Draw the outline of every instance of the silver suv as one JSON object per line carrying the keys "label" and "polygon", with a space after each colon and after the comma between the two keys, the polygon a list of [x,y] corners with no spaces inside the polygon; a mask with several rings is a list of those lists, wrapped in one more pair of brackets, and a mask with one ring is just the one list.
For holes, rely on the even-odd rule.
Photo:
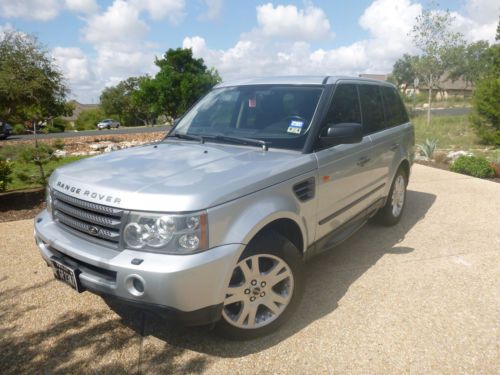
{"label": "silver suv", "polygon": [[58,169],[52,174],[47,192],[47,209],[35,218],[35,238],[42,255],[56,277],[80,292],[85,290],[119,299],[176,318],[189,325],[213,324],[219,334],[232,339],[248,339],[269,333],[285,321],[299,303],[304,286],[304,262],[313,255],[330,249],[354,233],[370,218],[391,226],[399,221],[404,209],[407,184],[413,159],[414,131],[396,88],[388,83],[363,79],[328,77],[277,77],[220,84],[189,110],[161,142],[85,159]]}

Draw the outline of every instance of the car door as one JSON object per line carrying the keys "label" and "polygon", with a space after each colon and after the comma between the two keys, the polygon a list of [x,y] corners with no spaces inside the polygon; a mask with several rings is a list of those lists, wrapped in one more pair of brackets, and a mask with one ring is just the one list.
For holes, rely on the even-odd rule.
{"label": "car door", "polygon": [[[371,158],[371,141],[369,135],[363,137],[361,143],[340,145],[316,150],[316,155],[318,162],[318,222],[316,239],[320,239],[339,227],[366,207],[366,203],[363,197],[371,188],[373,178],[368,165]],[[350,83],[342,83],[337,85],[328,112],[327,117],[323,124],[323,128],[342,123],[361,123],[361,116],[359,100],[356,84]]]}
{"label": "car door", "polygon": [[[377,104],[380,108],[384,108],[384,118],[383,125],[375,129],[370,135],[372,143],[373,171],[378,181],[385,181],[387,185],[391,184],[392,175],[400,159],[399,149],[402,142],[402,132],[399,126],[405,124],[404,115],[400,110],[399,96],[394,88],[387,86],[371,86],[372,89],[366,92],[366,97],[374,95],[375,87],[378,89],[383,102]],[[389,185],[380,192],[383,194],[388,191]],[[360,91],[362,103],[364,99],[362,91]]]}
{"label": "car door", "polygon": [[364,133],[371,138],[372,150],[370,166],[370,170],[373,181],[373,189],[378,188],[373,198],[380,198],[385,194],[388,181],[389,169],[394,159],[395,151],[398,141],[394,136],[398,133],[386,128],[386,119],[384,111],[382,95],[380,85],[375,83],[373,84],[364,83],[359,85],[359,91],[362,110]]}

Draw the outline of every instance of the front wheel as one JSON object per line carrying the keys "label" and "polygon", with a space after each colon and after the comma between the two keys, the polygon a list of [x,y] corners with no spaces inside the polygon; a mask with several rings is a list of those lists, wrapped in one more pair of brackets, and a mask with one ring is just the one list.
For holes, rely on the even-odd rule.
{"label": "front wheel", "polygon": [[386,203],[377,213],[374,218],[375,221],[383,225],[390,226],[397,224],[401,218],[405,206],[406,198],[406,192],[408,180],[407,174],[401,167],[397,172],[392,183]]}
{"label": "front wheel", "polygon": [[275,232],[269,232],[252,241],[247,247],[233,270],[229,284],[226,291],[222,317],[215,327],[216,333],[226,338],[237,340],[251,339],[271,333],[287,320],[300,301],[304,286],[303,263],[299,250],[286,238]]}

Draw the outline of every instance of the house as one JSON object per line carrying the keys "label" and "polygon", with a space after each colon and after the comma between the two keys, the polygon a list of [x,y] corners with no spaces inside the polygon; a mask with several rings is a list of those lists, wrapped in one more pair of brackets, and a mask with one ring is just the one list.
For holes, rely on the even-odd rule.
{"label": "house", "polygon": [[68,102],[72,104],[73,104],[74,108],[72,116],[63,117],[64,119],[68,121],[74,126],[74,123],[80,114],[82,112],[86,110],[99,108],[99,104],[82,104],[75,100],[72,100]]}

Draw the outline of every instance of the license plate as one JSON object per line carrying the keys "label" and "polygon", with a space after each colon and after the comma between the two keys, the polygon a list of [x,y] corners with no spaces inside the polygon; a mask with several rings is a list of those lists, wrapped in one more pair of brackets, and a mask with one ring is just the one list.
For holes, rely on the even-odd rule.
{"label": "license plate", "polygon": [[61,281],[67,284],[78,292],[82,292],[82,288],[78,276],[80,272],[78,269],[63,263],[63,261],[53,256],[51,259],[52,262],[54,275],[56,279]]}

